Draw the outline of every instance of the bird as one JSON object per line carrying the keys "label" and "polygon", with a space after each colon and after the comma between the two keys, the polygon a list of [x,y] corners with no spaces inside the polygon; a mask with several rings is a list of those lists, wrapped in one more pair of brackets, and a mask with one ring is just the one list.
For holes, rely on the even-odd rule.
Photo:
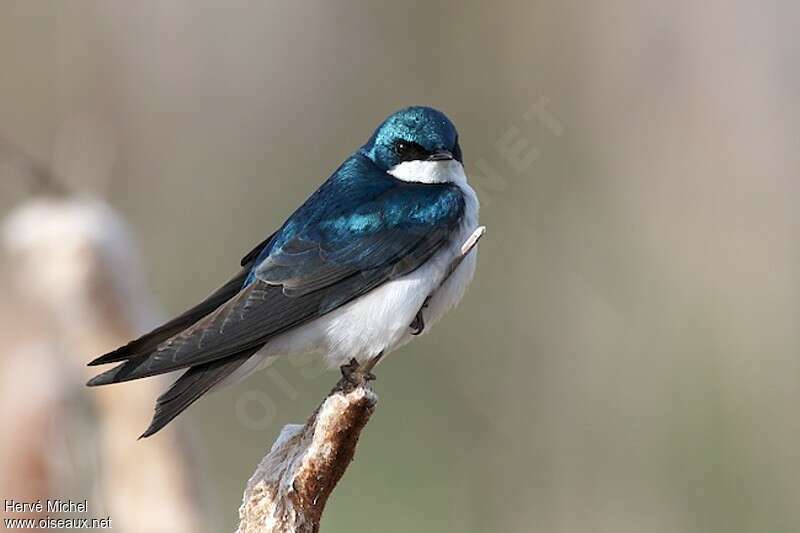
{"label": "bird", "polygon": [[[387,116],[363,146],[354,151],[276,231],[243,257],[237,274],[200,303],[152,331],[89,362],[89,366],[119,363],[89,380],[87,386],[114,384],[182,370],[182,374],[157,400],[152,421],[140,438],[154,435],[199,398],[214,388],[238,382],[279,357],[303,353],[320,353],[331,367],[371,369],[381,358],[425,332],[462,298],[477,269],[475,252],[459,258],[462,244],[478,229],[479,199],[468,183],[457,130],[447,115],[431,107],[411,106]],[[374,379],[370,371],[360,378]]]}

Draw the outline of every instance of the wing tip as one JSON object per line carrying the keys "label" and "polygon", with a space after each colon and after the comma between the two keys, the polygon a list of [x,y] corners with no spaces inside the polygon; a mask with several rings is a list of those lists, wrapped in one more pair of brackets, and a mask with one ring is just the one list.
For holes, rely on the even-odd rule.
{"label": "wing tip", "polygon": [[110,352],[95,358],[87,363],[87,366],[92,367],[102,365],[113,362],[116,362],[112,355],[116,353],[116,352]]}
{"label": "wing tip", "polygon": [[93,377],[86,382],[86,387],[93,387],[111,384],[116,382],[115,379],[118,367],[113,369],[103,372]]}
{"label": "wing tip", "polygon": [[93,377],[87,381],[86,386],[91,387],[100,386],[129,381],[142,378],[149,377],[154,374],[138,371],[141,361],[129,360],[120,364]]}
{"label": "wing tip", "polygon": [[139,355],[136,350],[140,348],[143,340],[157,332],[157,330],[145,336],[135,339],[120,347],[114,350],[97,357],[86,364],[91,367],[112,363],[121,362],[130,359]]}
{"label": "wing tip", "polygon": [[137,441],[140,440],[145,439],[150,437],[162,429],[166,424],[160,424],[162,425],[157,424],[154,419],[148,427],[137,439]]}

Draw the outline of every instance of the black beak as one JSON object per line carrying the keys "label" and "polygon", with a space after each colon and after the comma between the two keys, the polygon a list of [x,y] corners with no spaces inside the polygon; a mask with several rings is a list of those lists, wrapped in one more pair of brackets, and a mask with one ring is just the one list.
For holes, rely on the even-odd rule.
{"label": "black beak", "polygon": [[436,150],[428,156],[427,161],[446,161],[454,159],[452,153],[446,150]]}

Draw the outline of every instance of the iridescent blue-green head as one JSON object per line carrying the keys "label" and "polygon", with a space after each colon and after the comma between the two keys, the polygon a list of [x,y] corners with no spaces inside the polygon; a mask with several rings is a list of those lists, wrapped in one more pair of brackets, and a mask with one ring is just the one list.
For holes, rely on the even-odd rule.
{"label": "iridescent blue-green head", "polygon": [[369,140],[360,150],[364,154],[384,170],[389,170],[404,162],[419,161],[446,161],[455,160],[462,163],[462,156],[455,127],[443,113],[430,107],[414,106],[405,108],[392,114],[378,127]]}

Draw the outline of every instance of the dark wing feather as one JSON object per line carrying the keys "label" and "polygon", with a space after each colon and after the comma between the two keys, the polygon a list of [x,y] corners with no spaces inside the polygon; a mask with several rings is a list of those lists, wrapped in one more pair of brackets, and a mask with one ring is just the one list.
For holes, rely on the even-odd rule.
{"label": "dark wing feather", "polygon": [[276,234],[275,232],[266,239],[260,243],[241,259],[240,265],[248,270],[259,256],[265,250]]}
{"label": "dark wing feather", "polygon": [[117,349],[94,359],[88,365],[93,366],[116,362],[149,355],[163,342],[192,325],[232,298],[240,292],[249,274],[255,260],[275,235],[274,234],[262,242],[242,259],[243,269],[220,288],[200,303],[165,324]]}
{"label": "dark wing feather", "polygon": [[131,360],[92,379],[90,386],[142,378],[196,365],[202,365],[260,347],[272,337],[316,318],[366,293],[385,282],[413,271],[428,260],[440,247],[446,244],[463,215],[464,201],[459,189],[452,185],[399,184],[395,181],[372,200],[346,212],[334,211],[295,231],[285,231],[292,221],[278,234],[269,254],[253,271],[254,277],[247,287],[228,302],[187,329],[164,342],[148,357]]}

